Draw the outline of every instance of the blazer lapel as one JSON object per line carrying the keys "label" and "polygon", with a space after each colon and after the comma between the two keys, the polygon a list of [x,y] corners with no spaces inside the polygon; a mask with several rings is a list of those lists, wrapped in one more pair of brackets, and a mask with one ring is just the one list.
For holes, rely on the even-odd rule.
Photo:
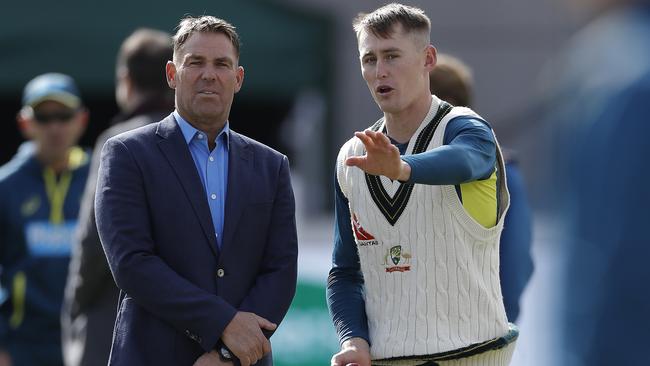
{"label": "blazer lapel", "polygon": [[197,172],[193,159],[180,129],[173,116],[174,115],[170,115],[159,123],[156,134],[163,138],[159,141],[158,145],[172,167],[188,198],[199,221],[213,254],[218,257],[216,238],[204,187]]}
{"label": "blazer lapel", "polygon": [[228,176],[227,191],[223,239],[221,246],[222,251],[231,243],[238,223],[243,211],[246,207],[248,202],[248,195],[251,188],[253,156],[248,143],[238,134],[231,130],[230,138]]}

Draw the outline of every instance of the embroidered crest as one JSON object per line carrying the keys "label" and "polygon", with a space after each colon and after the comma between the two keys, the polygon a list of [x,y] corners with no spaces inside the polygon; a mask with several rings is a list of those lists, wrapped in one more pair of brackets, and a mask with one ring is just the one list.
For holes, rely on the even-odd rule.
{"label": "embroidered crest", "polygon": [[397,245],[387,249],[386,253],[384,257],[383,265],[386,266],[386,272],[390,273],[393,272],[403,272],[411,270],[410,262],[412,257],[410,253],[403,251],[401,245]]}

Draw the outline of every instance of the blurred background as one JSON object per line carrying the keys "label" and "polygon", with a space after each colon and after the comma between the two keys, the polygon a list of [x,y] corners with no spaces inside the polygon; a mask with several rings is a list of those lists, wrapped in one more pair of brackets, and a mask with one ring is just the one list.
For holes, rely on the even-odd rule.
{"label": "blurred background", "polygon": [[[355,37],[350,22],[358,12],[373,10],[387,2],[364,0],[238,0],[173,2],[165,0],[154,3],[119,0],[100,2],[72,0],[61,3],[38,1],[13,1],[2,6],[5,16],[0,26],[0,113],[1,125],[0,164],[9,160],[23,140],[15,122],[24,85],[36,75],[47,72],[64,72],[77,80],[91,119],[81,144],[89,148],[118,111],[115,101],[115,58],[122,39],[141,26],[172,32],[183,14],[209,14],[229,20],[237,27],[242,40],[241,63],[247,71],[242,90],[235,98],[230,120],[231,127],[289,155],[296,197],[300,253],[298,294],[288,316],[273,339],[274,354],[278,365],[326,365],[339,346],[326,308],[324,289],[330,261],[333,224],[332,209],[334,161],[339,148],[355,131],[366,128],[381,116],[361,76]],[[472,1],[468,0],[403,1],[422,8],[432,20],[432,42],[440,51],[460,58],[474,70],[474,109],[492,124],[502,145],[517,149],[534,212],[532,255],[536,269],[521,299],[520,338],[512,365],[559,365],[556,352],[559,324],[557,310],[562,297],[561,286],[565,257],[555,231],[553,211],[548,209],[546,191],[532,184],[550,172],[541,168],[549,162],[540,157],[539,146],[551,147],[545,118],[549,100],[547,94],[564,64],[557,64],[574,32],[607,10],[613,1],[513,0]]]}

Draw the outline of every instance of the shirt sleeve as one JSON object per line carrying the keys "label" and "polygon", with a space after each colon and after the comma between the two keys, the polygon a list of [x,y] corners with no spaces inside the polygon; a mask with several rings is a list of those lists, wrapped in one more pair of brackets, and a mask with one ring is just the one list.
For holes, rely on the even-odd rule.
{"label": "shirt sleeve", "polygon": [[422,153],[402,156],[402,160],[409,164],[411,168],[411,175],[407,183],[414,183],[432,185],[455,185],[488,178],[495,169],[496,157],[496,142],[491,129],[486,122],[476,118],[466,117],[458,117],[451,120],[447,126],[442,146]]}
{"label": "shirt sleeve", "polygon": [[528,205],[523,178],[515,163],[506,163],[507,184],[510,196],[510,205],[505,220],[500,242],[500,273],[502,292],[508,321],[515,322],[519,315],[520,309],[519,302],[524,289],[530,278],[534,269],[531,253],[532,230],[531,225],[531,213]]}
{"label": "shirt sleeve", "polygon": [[359,258],[355,242],[353,238],[348,201],[342,192],[338,182],[335,178],[335,212],[334,245],[332,257],[332,268],[329,274],[326,293],[328,307],[338,335],[340,344],[353,337],[359,337],[365,339],[370,344],[363,292],[364,279],[360,268]]}

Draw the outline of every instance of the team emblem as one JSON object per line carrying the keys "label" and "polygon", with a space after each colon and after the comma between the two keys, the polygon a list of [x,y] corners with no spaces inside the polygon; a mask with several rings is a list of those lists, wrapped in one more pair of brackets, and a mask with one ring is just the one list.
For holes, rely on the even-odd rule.
{"label": "team emblem", "polygon": [[401,245],[397,245],[387,249],[384,259],[382,264],[386,266],[386,272],[403,272],[411,270],[410,261],[412,257],[410,253],[403,251]]}

